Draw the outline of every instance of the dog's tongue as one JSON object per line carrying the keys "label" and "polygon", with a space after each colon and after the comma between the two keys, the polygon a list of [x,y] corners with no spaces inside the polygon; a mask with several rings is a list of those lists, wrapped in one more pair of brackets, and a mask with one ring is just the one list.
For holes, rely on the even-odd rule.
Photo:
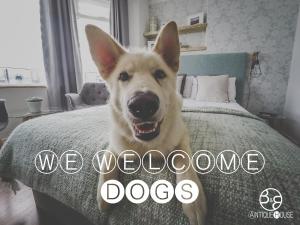
{"label": "dog's tongue", "polygon": [[142,131],[148,131],[154,129],[155,125],[155,123],[145,123],[137,125],[137,128]]}
{"label": "dog's tongue", "polygon": [[150,122],[135,123],[134,124],[135,136],[142,140],[147,141],[148,141],[156,137],[159,133],[159,124],[160,123],[156,122],[148,121]]}

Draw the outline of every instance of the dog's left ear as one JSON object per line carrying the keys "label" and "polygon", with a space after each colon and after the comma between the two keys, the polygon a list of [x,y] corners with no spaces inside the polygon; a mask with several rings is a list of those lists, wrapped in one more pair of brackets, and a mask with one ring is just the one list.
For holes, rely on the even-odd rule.
{"label": "dog's left ear", "polygon": [[98,68],[101,75],[104,79],[108,78],[116,66],[120,58],[126,51],[108,34],[99,28],[95,26],[91,25],[87,25],[85,29],[92,57]]}
{"label": "dog's left ear", "polygon": [[161,56],[169,67],[176,73],[178,71],[179,67],[180,46],[179,43],[178,31],[176,23],[173,21],[171,21],[164,26],[159,33],[154,47],[154,51],[161,55]]}

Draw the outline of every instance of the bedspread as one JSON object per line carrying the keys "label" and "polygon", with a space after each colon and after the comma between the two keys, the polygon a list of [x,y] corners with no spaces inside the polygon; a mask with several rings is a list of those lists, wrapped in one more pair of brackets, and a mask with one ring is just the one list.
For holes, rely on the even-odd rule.
{"label": "bedspread", "polygon": [[[10,136],[3,147],[0,154],[0,176],[17,179],[33,189],[46,194],[60,201],[85,216],[95,224],[109,224],[113,225],[122,224],[169,224],[180,225],[189,224],[188,220],[184,215],[180,204],[174,197],[168,204],[157,204],[150,198],[143,203],[138,205],[131,203],[125,198],[118,204],[114,206],[110,214],[102,213],[98,211],[96,200],[96,191],[98,179],[98,173],[94,170],[91,162],[94,155],[97,151],[108,148],[109,116],[107,105],[80,110],[54,114],[30,120],[19,125]],[[189,130],[193,152],[202,149],[208,150],[216,157],[221,150],[229,149],[233,150],[241,157],[245,151],[253,149],[259,150],[264,156],[266,161],[264,169],[259,173],[254,175],[248,174],[240,168],[236,173],[225,175],[215,168],[210,174],[199,175],[206,194],[208,207],[207,224],[212,225],[285,224],[300,224],[300,149],[255,116],[247,112],[240,112],[234,110],[208,107],[204,108],[183,109],[183,116]],[[34,166],[34,156],[43,149],[51,149],[59,156],[65,151],[71,149],[79,151],[83,157],[84,163],[82,170],[72,175],[65,174],[60,168],[48,175],[39,173]],[[279,211],[292,211],[294,219],[249,219],[249,211],[264,211],[259,204],[259,194],[268,187],[279,189],[283,197],[283,202]],[[141,169],[137,173],[121,175],[120,180],[124,185],[134,179],[140,179],[146,182],[149,186],[158,179],[165,179],[175,184],[175,175],[167,169],[156,175],[152,175]]]}

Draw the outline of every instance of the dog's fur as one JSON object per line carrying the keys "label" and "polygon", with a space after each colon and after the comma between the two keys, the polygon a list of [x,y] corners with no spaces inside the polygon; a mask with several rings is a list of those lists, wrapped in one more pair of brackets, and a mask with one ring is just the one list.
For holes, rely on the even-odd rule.
{"label": "dog's fur", "polygon": [[[116,41],[103,31],[95,26],[89,25],[86,28],[86,32],[92,57],[96,64],[100,73],[107,83],[110,93],[110,105],[112,117],[112,130],[110,139],[109,150],[113,152],[117,155],[122,151],[129,149],[135,150],[142,156],[147,151],[153,149],[157,149],[167,156],[172,150],[181,149],[191,156],[191,151],[189,143],[189,136],[181,115],[181,98],[176,91],[176,74],[178,70],[180,50],[177,26],[175,22],[170,22],[163,27],[156,40],[156,43],[153,51],[140,53],[130,53],[120,46]],[[159,135],[151,140],[143,141],[136,137],[133,125],[134,117],[128,109],[127,102],[138,91],[144,92],[151,91],[158,96],[160,104],[159,108],[155,114],[154,119],[161,122]],[[206,201],[202,186],[195,171],[191,167],[188,171],[182,174],[177,174],[176,177],[177,182],[186,179],[193,180],[199,186],[199,195],[196,201],[190,204],[183,204],[183,208],[184,212],[188,217],[191,224],[196,225],[204,224],[204,220],[206,212]],[[101,199],[100,192],[101,184],[107,180],[112,179],[116,179],[118,175],[117,168],[109,174],[100,175],[97,198],[100,210],[106,209],[109,205]],[[166,76],[162,79],[156,79],[153,75],[156,69],[162,70]],[[131,78],[127,81],[120,81],[119,76],[125,70]],[[181,164],[186,163],[182,160],[175,161],[177,168],[181,168]]]}

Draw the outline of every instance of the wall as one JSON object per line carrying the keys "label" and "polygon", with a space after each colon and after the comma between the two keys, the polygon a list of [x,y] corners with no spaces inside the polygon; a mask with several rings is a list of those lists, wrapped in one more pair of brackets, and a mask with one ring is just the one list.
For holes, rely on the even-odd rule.
{"label": "wall", "polygon": [[[177,0],[149,0],[149,16],[153,15],[158,16],[161,21],[173,19],[181,24],[189,15],[199,11],[207,11],[207,16],[208,28],[205,36],[207,48],[207,52],[240,52],[244,51],[248,52],[261,51],[261,66],[263,74],[262,76],[253,80],[251,87],[251,97],[249,105],[249,110],[255,113],[263,111],[282,113],[284,105],[287,86],[295,32],[297,19],[299,0],[206,0],[189,0],[185,1]],[[188,42],[193,37],[187,37]],[[199,37],[199,43],[203,42]]]}
{"label": "wall", "polygon": [[300,143],[300,87],[300,63],[299,65],[300,59],[300,16],[298,16],[298,20],[297,29],[294,45],[292,62],[290,71],[290,75],[286,97],[285,107],[284,110],[284,114],[287,119],[287,124],[286,125],[291,132],[291,134],[294,138],[298,140],[298,143]]}
{"label": "wall", "polygon": [[0,98],[2,99],[6,99],[6,107],[9,117],[9,123],[7,127],[7,128],[0,132],[0,138],[6,138],[13,129],[22,122],[22,120],[21,115],[22,115],[28,112],[28,109],[25,100],[30,97],[34,96],[38,96],[44,98],[43,106],[42,107],[43,109],[47,109],[48,107],[47,95],[47,91],[46,87],[28,87],[24,88],[18,87],[19,88],[5,87],[0,87]]}

